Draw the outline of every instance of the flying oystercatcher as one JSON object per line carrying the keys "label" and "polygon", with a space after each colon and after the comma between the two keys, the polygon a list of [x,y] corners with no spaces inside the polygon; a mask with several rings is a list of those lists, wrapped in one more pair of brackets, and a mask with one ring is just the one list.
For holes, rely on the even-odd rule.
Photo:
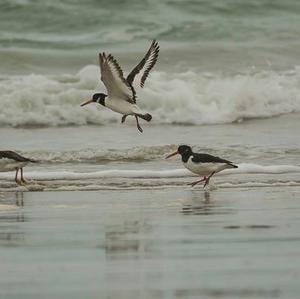
{"label": "flying oystercatcher", "polygon": [[218,157],[203,153],[194,153],[189,145],[180,145],[177,151],[167,156],[166,158],[169,158],[177,154],[180,154],[182,159],[183,165],[189,170],[194,173],[204,177],[200,180],[190,183],[192,187],[201,182],[204,182],[204,187],[209,184],[209,180],[214,174],[219,172],[225,169],[234,168],[239,168],[231,162],[227,160]]}
{"label": "flying oystercatcher", "polygon": [[122,69],[111,54],[100,53],[99,58],[101,73],[101,78],[107,90],[107,95],[103,93],[96,93],[90,98],[80,105],[83,106],[93,102],[100,104],[114,111],[123,115],[121,121],[122,124],[128,115],[134,116],[136,120],[138,131],[144,132],[139,124],[138,118],[141,118],[149,122],[152,118],[151,114],[143,112],[136,104],[136,92],[133,86],[134,78],[141,72],[141,76],[139,82],[140,87],[144,87],[145,82],[151,70],[157,61],[159,52],[159,44],[154,40],[144,57],[140,62],[129,74],[125,80]]}
{"label": "flying oystercatcher", "polygon": [[[0,151],[0,172],[4,172],[11,171],[15,170],[16,172],[15,176],[15,180],[18,185],[22,185],[27,183],[23,176],[23,167],[24,167],[30,162],[34,163],[38,161],[36,161],[22,156],[13,151]],[[20,179],[18,179],[18,173],[20,169],[21,175]]]}

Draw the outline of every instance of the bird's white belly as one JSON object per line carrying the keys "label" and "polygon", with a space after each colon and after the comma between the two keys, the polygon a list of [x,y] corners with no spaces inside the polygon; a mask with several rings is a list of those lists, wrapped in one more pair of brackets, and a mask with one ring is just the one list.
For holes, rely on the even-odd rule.
{"label": "bird's white belly", "polygon": [[205,176],[209,175],[214,172],[215,173],[219,172],[227,168],[229,168],[231,167],[227,164],[223,163],[215,163],[211,162],[207,163],[196,163],[191,160],[191,158],[189,158],[189,160],[185,163],[183,163],[186,168],[192,172],[201,176]]}
{"label": "bird's white belly", "polygon": [[5,158],[1,158],[3,159],[0,159],[0,172],[6,172],[16,170],[16,168],[21,168],[27,165],[28,162],[18,162],[14,160]]}
{"label": "bird's white belly", "polygon": [[133,104],[121,99],[109,98],[105,101],[105,106],[114,111],[123,115],[132,115],[136,113],[139,113],[140,110],[137,105]]}

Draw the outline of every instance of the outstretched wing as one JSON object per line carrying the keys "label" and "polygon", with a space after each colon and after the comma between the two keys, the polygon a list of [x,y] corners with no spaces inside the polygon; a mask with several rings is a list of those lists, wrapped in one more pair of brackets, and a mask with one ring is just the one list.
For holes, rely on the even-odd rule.
{"label": "outstretched wing", "polygon": [[142,60],[140,62],[131,72],[127,77],[127,82],[131,85],[132,85],[135,78],[140,72],[141,76],[139,84],[143,89],[146,80],[149,74],[149,73],[154,66],[157,61],[159,52],[159,46],[156,40],[153,40],[153,41],[149,49]]}
{"label": "outstretched wing", "polygon": [[117,62],[111,54],[107,55],[104,53],[99,53],[99,60],[101,72],[101,78],[107,90],[107,92],[110,97],[123,98],[127,101],[131,103],[135,103],[136,101],[135,92],[132,86],[126,80],[123,75],[123,71],[122,70]]}

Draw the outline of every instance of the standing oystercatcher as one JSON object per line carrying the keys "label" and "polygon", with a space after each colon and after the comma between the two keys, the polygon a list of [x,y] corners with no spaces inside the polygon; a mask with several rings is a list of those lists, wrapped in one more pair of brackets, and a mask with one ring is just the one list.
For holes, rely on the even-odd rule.
{"label": "standing oystercatcher", "polygon": [[121,122],[123,123],[128,115],[133,115],[136,120],[138,130],[143,133],[143,131],[139,124],[138,118],[141,118],[149,122],[152,118],[151,114],[143,112],[136,104],[136,92],[133,86],[133,82],[136,76],[141,72],[141,76],[139,80],[140,87],[144,87],[145,82],[151,70],[157,61],[159,52],[159,44],[154,40],[144,57],[136,67],[131,72],[125,80],[122,70],[117,62],[111,54],[106,55],[104,52],[99,54],[99,58],[101,73],[101,78],[107,90],[108,95],[101,93],[97,93],[80,105],[83,106],[95,102],[123,115]]}
{"label": "standing oystercatcher", "polygon": [[194,153],[189,145],[185,145],[179,146],[177,151],[167,156],[166,158],[169,158],[177,154],[181,154],[183,164],[187,169],[194,173],[204,177],[200,180],[190,183],[192,187],[201,182],[204,182],[204,187],[209,184],[209,180],[214,174],[219,172],[225,169],[234,168],[239,168],[231,162],[227,160],[218,157],[203,153]]}
{"label": "standing oystercatcher", "polygon": [[[29,162],[33,163],[37,161],[27,158],[26,158],[12,151],[0,151],[0,172],[4,172],[11,171],[15,170],[16,172],[15,176],[15,180],[18,185],[21,185],[26,183],[26,181],[23,176],[23,167],[25,167]],[[18,173],[20,169],[21,175],[20,181],[18,178]]]}

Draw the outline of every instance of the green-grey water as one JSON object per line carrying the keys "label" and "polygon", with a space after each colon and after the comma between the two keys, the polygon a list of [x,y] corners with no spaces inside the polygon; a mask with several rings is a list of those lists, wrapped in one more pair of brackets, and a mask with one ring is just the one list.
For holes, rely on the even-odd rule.
{"label": "green-grey water", "polygon": [[[200,57],[209,53],[210,61],[217,60],[222,66],[232,55],[236,59],[230,61],[233,69],[240,66],[247,67],[255,65],[280,67],[285,69],[293,67],[299,60],[299,42],[300,6],[297,0],[278,1],[263,0],[189,1],[170,0],[166,1],[108,1],[93,0],[83,1],[73,0],[63,1],[5,0],[0,2],[0,59],[3,70],[7,73],[30,72],[55,73],[55,69],[74,72],[89,63],[95,63],[97,52],[107,50],[124,57],[131,62],[137,54],[145,49],[145,43],[154,38],[161,42],[164,51],[170,57],[161,59],[167,64],[175,65],[181,62],[170,63],[170,59],[179,48],[187,54],[179,56],[181,61],[188,62],[192,56],[194,65],[198,65],[208,60]],[[205,64],[205,69],[211,69],[210,64]],[[252,61],[245,65],[247,58]]]}
{"label": "green-grey water", "polygon": [[299,63],[300,3],[294,0],[280,1],[261,0],[191,1],[166,0],[162,1],[110,1],[90,0],[86,1],[70,0],[62,1],[6,0],[0,2],[0,103],[2,107],[0,114],[0,125],[17,127],[21,126],[108,125],[112,122],[120,122],[117,117],[100,109],[83,109],[78,106],[83,100],[95,92],[106,92],[99,75],[98,52],[112,53],[120,64],[126,76],[139,61],[149,46],[152,39],[156,39],[160,45],[160,53],[158,62],[151,74],[144,89],[137,91],[139,106],[153,114],[156,123],[204,124],[229,123],[260,117],[274,117],[284,113],[300,112],[299,85]]}

